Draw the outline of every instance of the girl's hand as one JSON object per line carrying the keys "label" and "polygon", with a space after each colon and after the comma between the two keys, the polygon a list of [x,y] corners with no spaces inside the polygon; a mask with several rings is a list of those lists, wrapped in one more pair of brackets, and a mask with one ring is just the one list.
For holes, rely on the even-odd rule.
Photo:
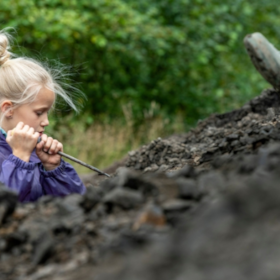
{"label": "girl's hand", "polygon": [[45,170],[49,171],[54,169],[59,166],[61,161],[61,156],[56,152],[60,151],[63,151],[63,145],[57,140],[47,136],[48,135],[44,134],[41,137],[41,141],[37,144],[36,149],[36,153],[39,158],[44,166]]}
{"label": "girl's hand", "polygon": [[12,149],[14,155],[26,162],[29,162],[30,157],[32,152],[36,146],[39,135],[39,133],[38,132],[34,132],[34,128],[24,124],[23,122],[19,122],[16,127],[12,130],[7,131],[7,136],[6,140]]}

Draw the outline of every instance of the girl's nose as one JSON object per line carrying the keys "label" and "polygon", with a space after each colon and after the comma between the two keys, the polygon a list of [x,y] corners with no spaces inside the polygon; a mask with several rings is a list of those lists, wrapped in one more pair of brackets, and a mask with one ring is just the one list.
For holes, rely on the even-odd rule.
{"label": "girl's nose", "polygon": [[43,126],[48,126],[49,124],[48,116],[45,118],[44,119],[41,124]]}

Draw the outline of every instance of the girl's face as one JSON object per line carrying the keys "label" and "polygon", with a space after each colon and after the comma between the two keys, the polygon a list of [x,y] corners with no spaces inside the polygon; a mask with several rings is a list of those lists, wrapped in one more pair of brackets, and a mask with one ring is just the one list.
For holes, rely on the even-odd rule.
{"label": "girl's face", "polygon": [[20,121],[27,125],[34,128],[35,132],[39,132],[41,137],[45,128],[45,127],[49,125],[48,113],[52,106],[55,100],[55,96],[54,92],[46,88],[42,88],[39,92],[35,100],[31,103],[25,104],[13,110],[12,117],[9,122],[8,128],[3,128],[7,131],[13,129]]}

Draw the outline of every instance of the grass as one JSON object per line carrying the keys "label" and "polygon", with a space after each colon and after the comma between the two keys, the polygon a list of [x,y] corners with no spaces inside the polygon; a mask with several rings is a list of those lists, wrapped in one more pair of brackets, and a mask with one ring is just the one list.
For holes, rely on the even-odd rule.
{"label": "grass", "polygon": [[[160,137],[165,137],[173,133],[177,133],[184,132],[185,126],[182,117],[178,117],[172,122],[159,118],[155,118],[147,120],[135,129],[131,121],[121,121],[117,120],[110,123],[103,123],[95,122],[89,126],[82,122],[71,123],[69,120],[65,119],[66,125],[56,125],[50,126],[47,130],[47,134],[57,139],[63,143],[64,148],[64,152],[69,154],[99,169],[104,168],[123,158],[129,151],[137,149],[142,145]],[[72,164],[79,174],[83,174],[93,172],[88,169],[78,164],[68,161]]]}

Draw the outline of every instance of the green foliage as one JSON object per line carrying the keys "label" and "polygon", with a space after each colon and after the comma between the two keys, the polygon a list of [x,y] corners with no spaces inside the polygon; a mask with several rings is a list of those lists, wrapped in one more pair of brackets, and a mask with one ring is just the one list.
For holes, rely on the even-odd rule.
{"label": "green foliage", "polygon": [[22,48],[16,51],[33,57],[40,56],[58,60],[64,63],[74,65],[80,69],[73,74],[73,82],[81,87],[88,99],[83,108],[95,116],[86,118],[90,125],[95,118],[105,117],[109,119],[122,116],[129,117],[141,121],[145,118],[153,117],[161,114],[170,118],[178,114],[183,114],[188,123],[214,112],[221,112],[238,106],[268,86],[254,69],[245,51],[242,41],[246,34],[259,31],[280,47],[279,14],[280,7],[277,0],[244,1],[238,0],[234,1],[170,0],[68,0],[47,0],[43,1],[29,0],[1,0],[0,27],[14,26],[18,33],[17,42]]}

